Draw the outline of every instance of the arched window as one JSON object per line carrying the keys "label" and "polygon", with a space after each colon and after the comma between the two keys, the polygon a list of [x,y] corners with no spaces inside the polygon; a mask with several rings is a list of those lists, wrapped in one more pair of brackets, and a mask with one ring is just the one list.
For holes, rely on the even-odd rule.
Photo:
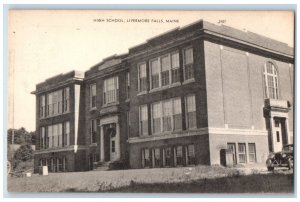
{"label": "arched window", "polygon": [[276,99],[278,99],[278,73],[274,64],[270,62],[267,62],[264,67],[263,76],[264,84],[265,98]]}

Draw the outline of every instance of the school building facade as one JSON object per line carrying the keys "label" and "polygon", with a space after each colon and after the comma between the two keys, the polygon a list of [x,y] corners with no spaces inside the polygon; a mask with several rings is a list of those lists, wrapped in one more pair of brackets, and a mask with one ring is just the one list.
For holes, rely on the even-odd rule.
{"label": "school building facade", "polygon": [[270,151],[279,151],[284,144],[293,143],[294,75],[294,50],[285,44],[254,33],[241,31],[224,25],[220,26],[201,20],[190,25],[172,30],[150,39],[144,43],[131,48],[126,54],[107,57],[84,73],[75,71],[53,77],[37,85],[35,92],[36,98],[36,129],[38,136],[35,155],[35,171],[41,165],[47,165],[51,172],[92,170],[96,167],[107,166],[114,168],[143,168],[199,165],[221,165],[221,150],[227,149],[232,152],[234,164],[261,163],[265,161]]}

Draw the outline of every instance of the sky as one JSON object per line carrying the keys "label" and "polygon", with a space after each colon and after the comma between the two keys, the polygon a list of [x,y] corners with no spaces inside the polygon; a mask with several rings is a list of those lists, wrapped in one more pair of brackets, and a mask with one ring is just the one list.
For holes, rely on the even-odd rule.
{"label": "sky", "polygon": [[[85,71],[103,59],[114,54],[127,53],[129,48],[144,42],[148,39],[174,28],[187,25],[201,19],[217,24],[222,24],[242,30],[247,30],[286,43],[290,46],[294,47],[294,17],[292,12],[282,11],[171,11],[137,11],[71,10],[67,11],[59,10],[10,10],[9,17],[8,40],[9,47],[8,70],[9,76],[8,89],[9,109],[8,116],[8,128],[17,128],[24,127],[30,131],[35,130],[35,95],[31,94],[37,84],[50,77],[74,70]],[[128,19],[148,19],[150,22],[127,22]],[[165,20],[176,20],[168,24]],[[108,19],[116,22],[107,22]]]}

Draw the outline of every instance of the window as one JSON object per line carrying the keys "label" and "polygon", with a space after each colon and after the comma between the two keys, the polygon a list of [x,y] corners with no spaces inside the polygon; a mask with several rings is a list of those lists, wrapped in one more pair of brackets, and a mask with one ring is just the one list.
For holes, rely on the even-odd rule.
{"label": "window", "polygon": [[276,99],[278,99],[278,94],[279,96],[278,89],[278,74],[276,69],[273,63],[269,62],[267,62],[264,67],[263,76],[264,89],[265,93],[265,98]]}
{"label": "window", "polygon": [[95,119],[93,120],[91,120],[90,125],[90,134],[91,144],[94,143],[96,143],[96,139],[97,127],[97,120]]}
{"label": "window", "polygon": [[186,97],[186,112],[187,118],[186,116],[187,121],[186,119],[187,128],[189,129],[196,128],[196,110],[195,99],[195,95],[191,95]]}
{"label": "window", "polygon": [[276,136],[277,142],[280,142],[280,135],[279,131],[276,131]]}
{"label": "window", "polygon": [[53,95],[52,100],[53,98],[53,115],[59,114],[62,113],[62,90],[60,90],[53,93]]}
{"label": "window", "polygon": [[172,74],[171,79],[172,77],[171,82],[174,83],[180,82],[180,71],[179,66],[180,68],[179,61],[179,54],[177,51],[176,53],[172,53],[171,56],[171,76]]}
{"label": "window", "polygon": [[187,164],[188,165],[194,165],[196,164],[195,160],[195,156],[194,145],[188,145],[186,148]]}
{"label": "window", "polygon": [[128,112],[130,111],[126,112],[127,128],[127,139],[129,139],[130,135],[130,122],[131,124],[130,117],[130,112]]}
{"label": "window", "polygon": [[96,84],[91,84],[90,87],[90,107],[91,109],[96,108]]}
{"label": "window", "polygon": [[148,149],[143,149],[142,152],[142,166],[145,168],[151,167],[152,165],[152,160],[151,156],[153,155],[150,155],[150,150]]}
{"label": "window", "polygon": [[280,122],[277,120],[275,120],[275,127],[280,127]]}
{"label": "window", "polygon": [[52,169],[51,171],[52,167],[52,163],[51,165],[52,161],[52,159],[48,158],[50,159],[47,159],[47,164],[49,173],[50,172],[52,172]]}
{"label": "window", "polygon": [[249,156],[249,162],[256,162],[256,152],[255,143],[250,143],[248,144]]}
{"label": "window", "polygon": [[40,98],[40,104],[39,102],[40,106],[40,118],[46,117],[45,116],[45,95],[41,95]]}
{"label": "window", "polygon": [[154,156],[153,154],[154,160],[154,166],[152,167],[160,167],[160,149],[158,148],[157,148],[153,149]]}
{"label": "window", "polygon": [[66,157],[63,157],[63,171],[65,172],[67,170],[66,167],[66,160],[67,162]]}
{"label": "window", "polygon": [[63,170],[63,159],[61,158],[57,158],[57,172],[62,172]]}
{"label": "window", "polygon": [[69,112],[69,94],[70,90],[69,89],[71,88],[68,87],[64,89],[64,97],[63,108],[63,112]]}
{"label": "window", "polygon": [[232,153],[233,159],[233,163],[236,164],[236,148],[235,143],[228,143],[227,145],[227,149]]}
{"label": "window", "polygon": [[61,147],[62,145],[62,124],[58,124],[54,125],[48,126],[48,130],[49,144],[49,148],[56,147]]}
{"label": "window", "polygon": [[194,78],[194,74],[193,57],[193,48],[187,48],[183,50],[183,55],[184,71],[184,80],[188,80]]}
{"label": "window", "polygon": [[151,89],[159,88],[160,86],[160,71],[159,60],[157,59],[150,61],[150,65],[151,81]]}
{"label": "window", "polygon": [[130,97],[130,75],[128,71],[126,74],[126,99],[129,99]]}
{"label": "window", "polygon": [[57,115],[58,114],[62,113],[62,90],[60,90],[48,94],[47,97],[47,116]]}
{"label": "window", "polygon": [[70,122],[65,122],[64,125],[64,146],[69,146],[70,144]]}
{"label": "window", "polygon": [[56,163],[57,163],[55,158],[52,158],[51,161],[51,170],[52,172],[56,172],[57,170],[56,171],[57,166],[56,168]]}
{"label": "window", "polygon": [[47,96],[47,116],[49,116],[53,115],[53,108],[52,101],[53,103],[52,98],[52,93],[49,93]]}
{"label": "window", "polygon": [[152,127],[153,134],[156,134],[161,132],[161,118],[162,114],[161,107],[161,102],[157,102],[157,103],[152,104],[152,121],[153,129]]}
{"label": "window", "polygon": [[182,166],[183,164],[183,153],[182,146],[176,146],[174,149],[174,156],[175,166],[179,166],[177,165]]}
{"label": "window", "polygon": [[181,98],[179,97],[180,98],[175,98],[167,100],[165,100],[161,102],[153,103],[152,106],[152,128],[153,134],[156,134],[162,132],[167,132],[177,130],[181,130],[182,128],[182,121]]}
{"label": "window", "polygon": [[146,63],[142,63],[144,64],[140,64],[138,67],[139,73],[139,92],[147,91],[147,76],[146,67]]}
{"label": "window", "polygon": [[178,98],[173,99],[173,130],[177,131],[178,130],[182,130],[182,112],[181,108],[182,108],[181,102],[181,98],[180,97]]}
{"label": "window", "polygon": [[148,135],[148,110],[147,105],[143,105],[145,106],[141,106],[140,109],[140,134],[143,135]]}
{"label": "window", "polygon": [[45,127],[41,127],[40,132],[40,147],[41,149],[45,149],[46,147],[46,138],[45,134],[46,136],[45,131]]}
{"label": "window", "polygon": [[111,150],[113,154],[115,151],[115,140],[112,140],[111,143]]}
{"label": "window", "polygon": [[170,81],[170,67],[171,63],[170,59],[170,55],[166,55],[166,56],[161,57],[161,85],[164,86],[169,85]]}
{"label": "window", "polygon": [[239,163],[246,163],[246,145],[243,143],[239,143],[238,146],[238,151]]}
{"label": "window", "polygon": [[118,82],[118,77],[116,76],[114,77],[109,78],[104,81],[104,104],[108,104],[113,103],[118,101],[118,96],[119,92],[118,91],[119,87]]}
{"label": "window", "polygon": [[49,148],[52,148],[53,146],[53,137],[52,130],[52,126],[48,126],[48,131],[47,129],[48,133],[49,143]]}
{"label": "window", "polygon": [[167,100],[169,101],[164,101],[163,104],[163,131],[171,131],[172,129],[172,100]]}
{"label": "window", "polygon": [[164,166],[169,167],[171,166],[172,152],[171,147],[166,147],[168,148],[164,148]]}
{"label": "window", "polygon": [[40,159],[40,161],[39,165],[42,166],[47,166],[47,159]]}

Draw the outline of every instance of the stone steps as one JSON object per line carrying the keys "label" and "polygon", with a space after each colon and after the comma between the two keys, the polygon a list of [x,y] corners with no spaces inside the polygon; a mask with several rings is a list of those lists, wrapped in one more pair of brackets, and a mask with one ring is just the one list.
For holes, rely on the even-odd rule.
{"label": "stone steps", "polygon": [[97,171],[105,171],[109,170],[109,166],[110,162],[97,162],[96,166],[94,163],[95,168],[92,170]]}

